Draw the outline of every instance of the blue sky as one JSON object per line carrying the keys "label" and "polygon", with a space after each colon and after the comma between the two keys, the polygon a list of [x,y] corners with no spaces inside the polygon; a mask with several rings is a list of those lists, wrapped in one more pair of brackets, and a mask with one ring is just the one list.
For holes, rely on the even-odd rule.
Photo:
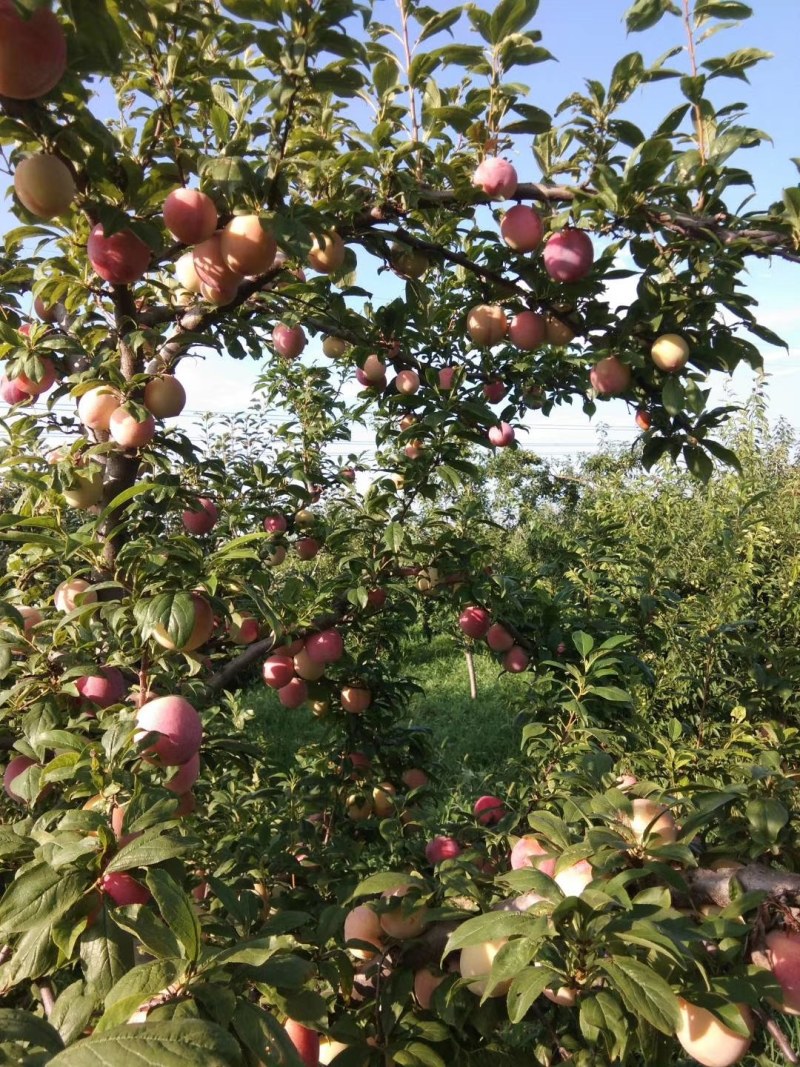
{"label": "blue sky", "polygon": [[[796,53],[800,32],[800,3],[796,0],[755,0],[756,14],[739,29],[718,34],[701,47],[698,60],[752,46],[774,53],[774,58],[749,72],[750,84],[730,79],[715,79],[710,95],[717,105],[742,100],[749,102],[748,123],[770,134],[774,142],[742,154],[738,161],[754,174],[757,196],[751,206],[762,206],[779,197],[782,187],[798,182],[798,172],[789,157],[800,156],[800,119],[794,102],[800,89]],[[542,0],[533,25],[543,32],[543,43],[559,61],[517,70],[515,80],[528,77],[531,90],[528,101],[552,113],[566,95],[582,88],[585,77],[607,82],[614,63],[626,52],[641,50],[647,63],[684,40],[680,19],[666,16],[656,29],[627,36],[622,18],[628,3],[620,0]],[[800,265],[752,261],[749,277],[750,290],[759,302],[759,318],[787,340],[791,354],[765,348],[772,416],[786,418],[800,429],[797,407],[800,396],[800,311],[797,300]],[[545,454],[558,455],[594,446],[599,422],[609,427],[612,440],[632,440],[636,434],[631,415],[620,401],[603,405],[591,424],[576,405],[545,419],[539,414],[528,418],[528,433],[519,434],[521,443]],[[257,367],[210,356],[184,373],[191,411],[232,411],[247,406]],[[676,82],[668,81],[643,87],[627,104],[623,114],[648,132],[680,101]],[[358,281],[379,298],[394,294],[386,274],[378,276],[374,265],[365,263]],[[716,395],[720,400],[725,392],[744,397],[751,387],[749,372],[739,371],[732,382],[717,376]],[[512,156],[522,179],[535,180],[539,177],[526,145]],[[376,14],[387,23],[395,18],[395,0],[376,0]],[[670,61],[669,66],[688,71],[688,60],[683,53]],[[621,303],[627,302],[629,291],[622,284],[611,296]],[[369,446],[368,434],[356,430],[354,447]],[[319,350],[317,341],[308,347],[312,359]],[[9,224],[9,213],[0,210],[0,221]],[[443,10],[450,5],[437,0],[432,6]]]}

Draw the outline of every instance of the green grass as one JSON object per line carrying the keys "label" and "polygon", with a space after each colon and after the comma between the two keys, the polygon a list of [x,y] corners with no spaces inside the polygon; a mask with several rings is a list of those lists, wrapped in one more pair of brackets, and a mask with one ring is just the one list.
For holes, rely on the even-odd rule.
{"label": "green grass", "polygon": [[[524,701],[528,684],[525,675],[501,674],[497,660],[482,648],[475,651],[478,698],[471,701],[465,657],[448,638],[440,637],[427,644],[409,645],[401,670],[412,678],[424,691],[413,697],[407,715],[403,714],[399,722],[428,729],[433,755],[442,770],[441,784],[447,787],[471,778],[477,785],[499,773],[507,760],[518,754],[520,733],[514,721]],[[324,743],[330,734],[330,727],[315,717],[308,708],[289,710],[280,705],[274,692],[258,684],[246,693],[247,702],[256,711],[255,727],[270,740],[273,757],[278,766],[289,766],[296,750],[310,744]]]}

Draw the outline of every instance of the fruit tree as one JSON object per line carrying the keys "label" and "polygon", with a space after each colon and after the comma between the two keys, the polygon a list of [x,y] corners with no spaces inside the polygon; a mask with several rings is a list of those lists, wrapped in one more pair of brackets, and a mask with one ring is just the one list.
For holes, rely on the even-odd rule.
{"label": "fruit tree", "polygon": [[[538,0],[443,6],[408,0],[0,0],[0,142],[13,196],[2,262],[3,515],[0,519],[0,740],[5,760],[0,840],[0,1050],[9,1063],[213,1065],[670,1064],[723,1064],[789,1047],[780,1014],[800,1012],[800,881],[787,829],[794,780],[780,760],[798,748],[794,735],[751,735],[770,750],[720,784],[711,756],[683,792],[666,770],[636,781],[613,734],[628,703],[622,635],[577,628],[568,641],[524,609],[533,602],[497,571],[466,494],[486,449],[512,449],[525,414],[575,402],[590,416],[609,398],[623,398],[640,428],[643,465],[676,462],[702,481],[738,459],[719,437],[729,409],[709,405],[709,379],[762,361],[759,344],[782,344],[756,317],[745,274],[753,258],[800,261],[800,190],[772,190],[772,201],[739,207],[747,157],[766,137],[746,124],[744,104],[715,105],[716,87],[767,58],[755,48],[715,55],[716,34],[752,14],[736,0],[637,0],[625,15],[631,33],[668,23],[676,47],[649,67],[637,50],[616,61],[606,83],[590,80],[552,116],[526,98],[529,72],[552,58],[537,27]],[[551,734],[529,727],[523,737],[537,783],[482,794],[431,835],[424,826],[431,782],[423,737],[400,722],[413,688],[402,667],[403,639],[432,603],[467,650],[486,644],[501,670],[553,682]],[[179,423],[194,358],[210,350],[258,365],[259,431],[217,448]],[[325,723],[326,748],[285,768],[269,762],[269,739],[252,739],[240,687],[257,673],[289,716],[316,715]],[[633,93],[661,80],[675,87],[670,111],[643,130],[624,116]],[[346,452],[355,426],[375,434],[374,461]],[[613,283],[633,279],[622,303]]]}

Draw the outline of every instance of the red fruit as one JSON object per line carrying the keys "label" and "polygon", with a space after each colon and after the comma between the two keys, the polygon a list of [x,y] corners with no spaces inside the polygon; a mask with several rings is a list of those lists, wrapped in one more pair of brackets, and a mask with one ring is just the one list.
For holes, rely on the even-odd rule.
{"label": "red fruit", "polygon": [[438,382],[440,390],[447,391],[453,388],[455,377],[459,369],[458,367],[450,366],[440,370],[438,374]]}
{"label": "red fruit", "polygon": [[287,1019],[284,1024],[284,1028],[305,1067],[318,1067],[319,1063],[320,1039],[318,1033],[291,1019]]}
{"label": "red fruit", "polygon": [[361,686],[345,686],[340,693],[340,698],[343,709],[352,714],[361,714],[369,707],[372,701],[372,693],[368,688]]}
{"label": "red fruit", "polygon": [[508,812],[501,798],[490,795],[485,795],[478,798],[473,807],[473,813],[481,824],[485,826],[490,826],[499,823]]}
{"label": "red fruit", "polygon": [[82,676],[77,680],[76,687],[82,698],[99,707],[104,708],[122,702],[127,691],[127,686],[121,672],[116,667],[103,667],[97,675]]}
{"label": "red fruit", "polygon": [[387,594],[386,590],[380,587],[376,587],[367,591],[367,599],[368,607],[375,611],[380,610],[385,604],[387,598]]}
{"label": "red fruit", "polygon": [[459,626],[466,635],[474,639],[479,639],[485,637],[490,626],[491,622],[489,613],[484,609],[478,606],[469,606],[463,610],[459,617]]}
{"label": "red fruit", "polygon": [[630,387],[632,376],[630,367],[615,356],[609,356],[599,361],[590,371],[590,383],[600,396],[617,396],[622,394]]}
{"label": "red fruit", "polygon": [[539,247],[543,239],[544,229],[542,219],[534,209],[526,205],[518,204],[510,209],[503,217],[500,227],[501,236],[508,246],[516,251],[523,252],[532,251]]}
{"label": "red fruit", "polygon": [[508,321],[503,308],[498,305],[484,305],[475,305],[467,314],[466,327],[471,340],[477,345],[490,346],[498,344],[506,335],[508,328]]}
{"label": "red fruit", "polygon": [[15,385],[31,396],[37,396],[49,390],[56,380],[56,371],[52,360],[48,357],[44,357],[41,361],[43,366],[40,377],[33,379],[22,372],[14,381]]}
{"label": "red fruit", "polygon": [[20,14],[12,0],[0,0],[0,95],[19,100],[35,99],[49,93],[61,79],[67,66],[67,46],[65,33],[60,22],[52,12],[42,7],[25,17]]}
{"label": "red fruit", "polygon": [[595,256],[591,239],[586,231],[573,228],[569,228],[554,234],[548,240],[543,252],[543,258],[545,269],[551,278],[560,282],[576,282],[586,276],[590,270]]}
{"label": "red fruit", "polygon": [[182,522],[188,533],[195,535],[202,535],[210,532],[218,520],[219,515],[217,507],[211,499],[206,497],[200,497],[196,500],[199,510],[186,509],[182,514]]}
{"label": "red fruit", "polygon": [[292,360],[298,357],[303,351],[308,340],[301,325],[290,327],[283,323],[277,323],[273,329],[272,334],[272,341],[276,351],[279,355],[288,360]]}
{"label": "red fruit", "polygon": [[266,533],[282,533],[286,531],[288,527],[287,519],[284,515],[280,514],[266,516],[263,521],[263,527]]}
{"label": "red fruit", "polygon": [[178,795],[185,795],[195,783],[199,775],[200,767],[200,757],[198,751],[187,761],[179,766],[176,772],[164,784],[166,789]]}
{"label": "red fruit", "polygon": [[278,699],[283,706],[292,709],[300,707],[308,698],[308,689],[305,681],[301,678],[297,677],[293,677],[289,682],[278,690]]}
{"label": "red fruit", "polygon": [[778,1009],[789,1015],[800,1015],[800,934],[780,929],[775,929],[766,934],[766,955],[774,977],[782,989],[783,999]]}
{"label": "red fruit", "polygon": [[[230,268],[223,254],[221,239],[221,232],[217,231],[212,236],[195,246],[193,253],[194,268],[202,284],[212,290],[220,290],[219,302],[230,302],[244,276]],[[223,296],[227,296],[229,300],[223,301]]]}
{"label": "red fruit", "polygon": [[142,448],[151,442],[155,434],[156,428],[155,420],[149,413],[144,420],[139,421],[129,410],[121,406],[114,409],[109,417],[108,426],[110,436],[115,443],[124,449],[133,449]]}
{"label": "red fruit", "polygon": [[519,839],[513,847],[510,856],[510,864],[513,871],[527,867],[534,867],[551,877],[555,874],[556,858],[551,856],[535,837],[527,835]]}
{"label": "red fruit", "polygon": [[512,164],[505,160],[495,157],[488,157],[478,166],[473,177],[473,184],[479,187],[492,199],[510,199],[516,191],[518,183],[517,173]]}
{"label": "red fruit", "polygon": [[530,662],[530,658],[527,652],[521,646],[515,645],[505,654],[503,662],[504,669],[512,673],[519,673],[526,670]]}
{"label": "red fruit", "polygon": [[650,413],[644,409],[639,409],[636,413],[635,420],[637,427],[644,432],[648,431],[651,427],[652,421]]}
{"label": "red fruit", "polygon": [[[3,778],[3,787],[7,795],[13,800],[21,801],[24,799],[14,789],[13,784],[16,778],[29,767],[35,765],[36,761],[24,755],[19,755],[12,758],[7,765],[4,771]],[[0,28],[3,22],[0,19]]]}
{"label": "red fruit", "polygon": [[344,760],[344,766],[350,765],[350,771],[347,777],[354,779],[361,777],[365,777],[371,769],[373,763],[366,754],[358,751],[353,751],[345,755]]}
{"label": "red fruit", "polygon": [[125,229],[106,236],[102,224],[97,224],[92,230],[88,239],[87,252],[92,267],[100,277],[112,284],[131,284],[142,278],[149,268],[152,250],[130,230]]}
{"label": "red fruit", "polygon": [[255,276],[263,274],[273,266],[277,250],[277,246],[274,237],[263,225],[260,216],[251,214],[234,216],[221,233],[221,250],[229,269],[242,275]]}
{"label": "red fruit", "polygon": [[429,782],[428,775],[422,770],[418,768],[408,768],[401,774],[401,780],[406,787],[410,790],[425,787]]}
{"label": "red fruit", "polygon": [[298,539],[295,544],[295,548],[300,559],[306,561],[313,559],[319,552],[321,547],[320,543],[317,539],[308,537]]}
{"label": "red fruit", "polygon": [[494,623],[489,628],[486,634],[486,641],[489,648],[494,652],[498,653],[507,652],[514,644],[514,637],[499,623]]}
{"label": "red fruit", "polygon": [[18,379],[9,380],[4,374],[0,380],[0,396],[4,402],[11,405],[29,401],[31,398],[31,394],[22,389],[18,383]]}
{"label": "red fruit", "polygon": [[147,733],[158,733],[162,736],[142,754],[149,758],[155,757],[164,766],[174,766],[184,764],[199,751],[203,735],[201,720],[196,710],[190,703],[180,696],[170,695],[152,700],[144,704],[136,713],[136,723],[139,728],[134,739],[138,743]]}
{"label": "red fruit", "polygon": [[130,875],[124,872],[114,872],[103,875],[100,882],[101,891],[109,896],[115,905],[120,906],[148,903],[151,898],[150,892]]}
{"label": "red fruit", "polygon": [[455,858],[461,854],[462,848],[458,841],[454,837],[440,835],[435,837],[426,845],[425,852],[426,859],[434,866],[446,860]]}
{"label": "red fruit", "polygon": [[306,641],[306,650],[309,656],[313,661],[324,664],[337,661],[342,656],[344,649],[343,640],[340,633],[335,629],[330,629],[311,635]]}
{"label": "red fruit", "polygon": [[412,369],[400,370],[395,379],[395,387],[398,392],[404,395],[413,395],[420,389],[420,379],[418,373]]}
{"label": "red fruit", "polygon": [[512,426],[506,422],[502,422],[497,426],[492,426],[488,431],[487,436],[490,443],[496,447],[508,447],[515,441],[515,432]]}
{"label": "red fruit", "polygon": [[218,215],[216,205],[210,197],[196,189],[179,188],[172,191],[167,197],[163,206],[164,223],[169,232],[181,243],[193,245],[203,241],[212,236],[217,229]]}
{"label": "red fruit", "polygon": [[530,310],[526,310],[515,315],[509,324],[508,333],[508,340],[518,348],[525,351],[532,351],[544,343],[546,336],[546,324],[544,316]]}
{"label": "red fruit", "polygon": [[272,688],[280,689],[286,686],[295,675],[293,659],[291,655],[280,654],[267,657],[262,667],[262,676],[265,683]]}
{"label": "red fruit", "polygon": [[498,379],[484,383],[483,388],[483,393],[488,403],[493,404],[500,403],[505,397],[507,390],[505,383]]}

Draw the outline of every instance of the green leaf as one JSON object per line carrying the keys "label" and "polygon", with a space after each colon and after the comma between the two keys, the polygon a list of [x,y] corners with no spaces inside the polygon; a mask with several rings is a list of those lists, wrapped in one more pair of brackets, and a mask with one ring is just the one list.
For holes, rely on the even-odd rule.
{"label": "green leaf", "polygon": [[604,700],[620,703],[632,703],[632,697],[628,692],[618,687],[610,686],[589,686],[585,692]]}
{"label": "green leaf", "polygon": [[536,13],[539,5],[539,0],[500,0],[491,15],[489,25],[490,43],[497,44],[510,35],[519,32],[529,23]]}
{"label": "green leaf", "polygon": [[701,447],[693,445],[686,445],[683,449],[683,457],[690,472],[701,481],[707,482],[713,473],[713,464],[709,457]]}
{"label": "green leaf", "polygon": [[594,639],[588,634],[582,631],[577,631],[571,634],[571,639],[574,646],[583,659],[587,658],[594,647]]}
{"label": "green leaf", "polygon": [[285,1030],[275,1017],[259,1007],[244,1000],[239,1000],[233,1016],[232,1025],[241,1042],[257,1061],[273,1067],[302,1067],[299,1057]]}
{"label": "green leaf", "polygon": [[541,994],[557,977],[556,972],[545,965],[538,965],[533,967],[528,967],[515,977],[508,991],[506,1000],[509,1019],[511,1023],[521,1023],[532,1004]]}
{"label": "green leaf", "polygon": [[775,798],[765,797],[753,799],[747,803],[745,813],[755,838],[760,844],[771,845],[777,841],[779,833],[788,822],[789,818],[789,813],[784,805]]}
{"label": "green leaf", "polygon": [[675,377],[668,377],[664,383],[662,389],[662,401],[665,409],[670,415],[675,416],[679,415],[683,410],[685,402],[685,394],[683,386],[679,379]]}
{"label": "green leaf", "polygon": [[186,966],[185,961],[178,959],[164,959],[150,962],[136,967],[127,973],[118,981],[105,998],[104,1013],[95,1027],[96,1033],[109,1030],[128,1020],[132,1014],[157,995],[166,994],[167,989],[183,974]]}
{"label": "green leaf", "polygon": [[177,884],[164,869],[155,869],[148,872],[146,882],[165,922],[178,939],[183,947],[186,958],[191,962],[195,962],[200,955],[201,935],[199,922],[190,898]]}
{"label": "green leaf", "polygon": [[185,838],[180,839],[166,835],[157,828],[144,833],[130,842],[118,851],[105,868],[106,872],[110,873],[129,870],[138,867],[148,867],[179,856],[192,847],[193,842]]}
{"label": "green leaf", "polygon": [[639,32],[647,29],[658,23],[665,13],[676,13],[674,5],[667,0],[637,0],[626,13],[625,18],[626,27],[628,32]]}
{"label": "green leaf", "polygon": [[443,956],[457,949],[491,940],[534,932],[537,926],[537,919],[524,913],[508,912],[490,912],[464,921],[449,937]]}
{"label": "green leaf", "polygon": [[515,978],[527,967],[537,950],[538,942],[527,938],[515,938],[501,947],[492,961],[490,975],[482,998],[482,1002],[489,998],[494,989],[501,984]]}
{"label": "green leaf", "polygon": [[394,553],[398,552],[403,542],[405,534],[403,526],[398,522],[391,522],[386,527],[383,537],[384,543],[389,551]]}
{"label": "green leaf", "polygon": [[20,1009],[0,1008],[0,1042],[23,1042],[33,1047],[56,1053],[64,1047],[63,1041],[56,1029],[49,1022]]}
{"label": "green leaf", "polygon": [[91,884],[92,878],[86,873],[55,870],[47,863],[41,862],[30,867],[11,883],[0,902],[0,929],[5,933],[19,933],[55,922],[69,910],[86,892]]}
{"label": "green leaf", "polygon": [[65,1045],[69,1045],[80,1036],[88,1024],[94,1011],[95,1001],[93,997],[86,994],[83,981],[79,980],[64,988],[56,1000],[48,1020],[58,1031]]}
{"label": "green leaf", "polygon": [[62,1052],[49,1061],[48,1067],[129,1067],[136,1063],[157,1065],[164,1067],[240,1067],[242,1061],[239,1046],[232,1036],[213,1023],[192,1019],[184,1019],[164,1022],[149,1022],[140,1027],[123,1026],[83,1040]]}
{"label": "green leaf", "polygon": [[348,899],[353,900],[364,896],[380,894],[388,890],[416,884],[423,885],[420,881],[406,872],[381,872],[369,876],[360,882]]}
{"label": "green leaf", "polygon": [[599,960],[599,965],[606,973],[627,1007],[635,1015],[640,1016],[661,1032],[670,1035],[674,1035],[679,1022],[677,997],[667,982],[653,969],[632,958],[615,957],[613,961],[604,959]]}

